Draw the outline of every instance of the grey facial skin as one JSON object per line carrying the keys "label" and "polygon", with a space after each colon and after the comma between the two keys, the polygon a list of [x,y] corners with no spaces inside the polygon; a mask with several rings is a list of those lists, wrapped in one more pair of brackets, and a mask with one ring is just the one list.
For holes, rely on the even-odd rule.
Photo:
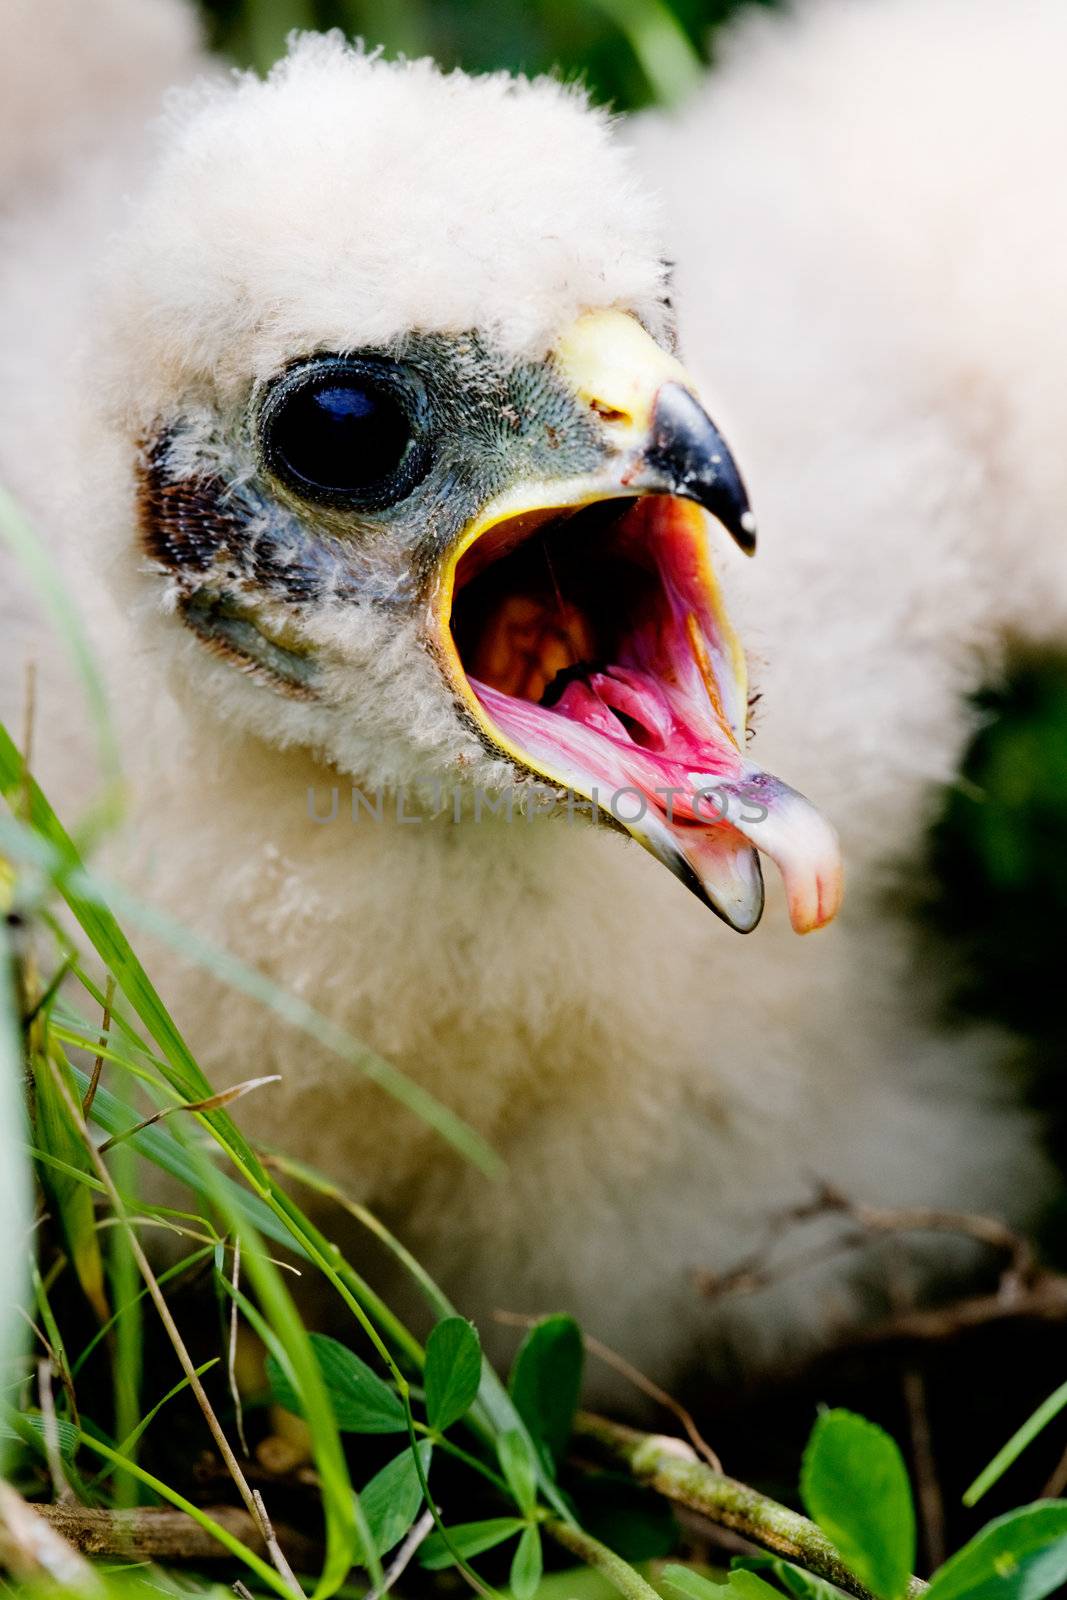
{"label": "grey facial skin", "polygon": [[219,417],[214,431],[199,417],[165,419],[146,446],[142,464],[141,528],[147,553],[179,578],[186,594],[252,584],[269,598],[299,605],[354,597],[407,608],[422,594],[443,555],[486,503],[521,480],[561,480],[596,470],[609,454],[594,417],[564,386],[550,362],[512,362],[472,334],[454,337],[413,335],[389,349],[360,352],[394,361],[413,378],[422,398],[420,424],[431,457],[427,475],[398,503],[367,511],[337,503],[323,504],[299,494],[271,473],[261,428],[274,390],[292,380],[293,368],[251,394],[242,417]]}

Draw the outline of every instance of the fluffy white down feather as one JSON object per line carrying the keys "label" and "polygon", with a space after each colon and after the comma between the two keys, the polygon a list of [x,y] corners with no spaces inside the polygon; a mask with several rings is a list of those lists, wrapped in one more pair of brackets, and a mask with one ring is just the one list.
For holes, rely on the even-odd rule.
{"label": "fluffy white down feather", "polygon": [[[508,1157],[510,1177],[491,1187],[374,1088],[233,992],[153,951],[151,970],[217,1083],[279,1070],[284,1082],[241,1106],[245,1126],[307,1158],[390,1217],[466,1310],[566,1308],[658,1376],[733,1339],[756,1361],[807,1346],[843,1308],[828,1279],[713,1310],[694,1291],[693,1268],[725,1269],[758,1240],[768,1212],[807,1196],[813,1172],[870,1201],[968,1205],[1025,1218],[1044,1178],[1035,1132],[1013,1104],[1009,1042],[988,1031],[943,1032],[938,979],[918,958],[903,907],[921,874],[923,830],[968,736],[967,692],[999,670],[1005,640],[1067,636],[1067,461],[1060,440],[1067,332],[1060,306],[1067,237],[1060,164],[1067,123],[1060,69],[1067,21],[1059,1],[829,0],[741,23],[695,104],[630,128],[631,162],[605,122],[559,88],[401,72],[312,40],[270,83],[198,90],[144,140],[131,136],[163,81],[188,77],[192,62],[183,15],[161,1],[105,0],[89,29],[74,3],[23,4],[19,16],[48,17],[49,53],[0,111],[0,190],[8,206],[0,252],[0,478],[18,492],[86,602],[129,751],[133,819],[112,863],[150,897],[312,1000],[470,1118]],[[162,611],[136,550],[130,481],[136,431],[169,394],[222,394],[302,345],[480,323],[517,347],[538,349],[580,308],[621,302],[656,316],[661,233],[674,259],[683,349],[746,471],[764,535],[751,565],[723,546],[719,561],[762,696],[755,753],[823,806],[841,831],[849,880],[844,915],[826,934],[797,940],[776,897],[755,937],[736,939],[635,846],[583,826],[311,823],[305,793],[347,783],[315,762],[302,713],[213,663]],[[4,577],[0,711],[16,717],[25,658],[40,662],[39,773],[68,814],[87,796],[81,710],[30,608]],[[347,772],[409,774],[454,756],[415,669],[367,680],[375,721],[331,749]],[[392,161],[352,163],[336,124],[370,115],[395,130]],[[129,83],[96,93],[76,61],[115,60],[138,16]],[[75,74],[64,178],[52,92]],[[164,154],[140,201],[149,145]]]}

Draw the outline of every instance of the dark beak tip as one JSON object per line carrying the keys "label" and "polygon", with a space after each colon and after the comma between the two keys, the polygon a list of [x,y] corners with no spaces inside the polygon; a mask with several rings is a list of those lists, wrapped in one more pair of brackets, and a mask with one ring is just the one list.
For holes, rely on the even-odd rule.
{"label": "dark beak tip", "polygon": [[756,554],[756,524],[741,475],[721,434],[694,395],[680,383],[668,382],[662,386],[656,398],[652,421],[652,441],[645,455],[645,466],[660,477],[671,492],[699,503],[719,521],[747,556]]}
{"label": "dark beak tip", "polygon": [[734,532],[733,537],[744,553],[750,557],[754,557],[757,551],[758,535],[756,520],[751,510],[746,510],[741,516],[738,526],[738,530]]}

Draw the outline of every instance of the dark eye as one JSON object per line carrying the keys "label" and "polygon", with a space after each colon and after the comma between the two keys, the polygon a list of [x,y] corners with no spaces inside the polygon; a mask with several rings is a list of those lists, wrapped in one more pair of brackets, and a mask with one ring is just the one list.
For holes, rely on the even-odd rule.
{"label": "dark eye", "polygon": [[425,396],[415,375],[383,359],[325,358],[286,374],[268,395],[260,415],[260,431],[267,467],[299,493],[311,498],[366,508],[382,508],[404,498],[427,473],[430,458],[426,440]]}

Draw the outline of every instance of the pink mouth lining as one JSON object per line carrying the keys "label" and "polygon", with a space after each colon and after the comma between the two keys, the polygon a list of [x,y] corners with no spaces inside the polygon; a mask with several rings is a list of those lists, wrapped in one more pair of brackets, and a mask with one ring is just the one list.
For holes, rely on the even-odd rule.
{"label": "pink mouth lining", "polygon": [[[580,520],[550,524],[538,531],[552,583],[544,588],[546,613],[556,605],[582,617],[581,644],[593,637],[609,658],[575,659],[551,679],[536,702],[472,675],[467,679],[491,728],[541,775],[604,808],[740,932],[754,928],[763,908],[763,886],[755,846],[775,860],[784,876],[793,926],[802,933],[830,921],[841,900],[841,867],[835,833],[808,801],[751,762],[743,752],[747,709],[743,660],[723,610],[707,558],[705,515],[684,502],[658,497],[636,501],[582,552]],[[626,563],[625,603],[612,607],[612,563]],[[507,604],[507,584],[496,586],[487,626],[492,630]],[[533,557],[527,552],[519,578],[529,587]],[[604,575],[605,602],[602,615],[597,570]],[[635,596],[634,571],[644,574]]]}

